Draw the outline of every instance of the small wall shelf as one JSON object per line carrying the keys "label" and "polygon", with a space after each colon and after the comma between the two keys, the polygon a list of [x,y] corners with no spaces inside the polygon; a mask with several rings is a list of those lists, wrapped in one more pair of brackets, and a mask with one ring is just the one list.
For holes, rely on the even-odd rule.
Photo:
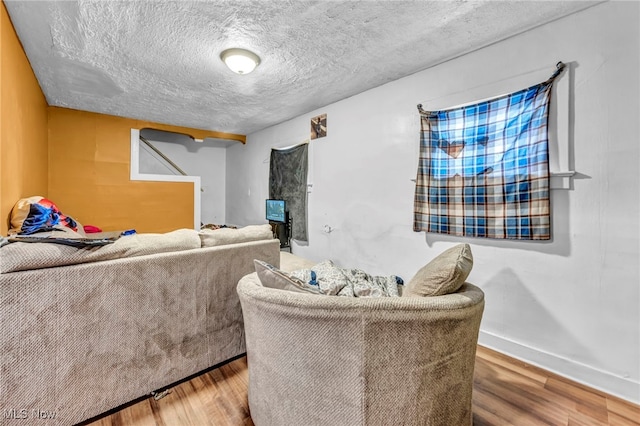
{"label": "small wall shelf", "polygon": [[550,172],[550,189],[572,189],[573,187],[572,183],[573,178],[576,173],[575,171],[568,171],[564,172]]}

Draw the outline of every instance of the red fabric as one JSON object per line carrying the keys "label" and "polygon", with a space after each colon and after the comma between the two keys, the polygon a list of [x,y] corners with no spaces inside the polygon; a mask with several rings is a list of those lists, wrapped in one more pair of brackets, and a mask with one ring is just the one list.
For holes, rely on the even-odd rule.
{"label": "red fabric", "polygon": [[91,233],[97,233],[102,232],[102,229],[92,225],[84,225],[83,228],[84,228],[84,232],[88,234]]}

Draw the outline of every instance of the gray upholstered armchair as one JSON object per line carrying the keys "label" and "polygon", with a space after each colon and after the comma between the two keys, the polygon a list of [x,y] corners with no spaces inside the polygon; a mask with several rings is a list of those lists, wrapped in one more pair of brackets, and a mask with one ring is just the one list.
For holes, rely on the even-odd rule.
{"label": "gray upholstered armchair", "polygon": [[[255,272],[242,278],[237,287],[244,317],[249,374],[249,405],[252,419],[257,426],[320,425],[468,425],[472,423],[471,398],[476,345],[484,304],[484,294],[477,286],[466,283],[454,293],[436,297],[353,298],[299,293],[264,287]],[[283,270],[310,266],[298,260],[294,265],[284,259]]]}

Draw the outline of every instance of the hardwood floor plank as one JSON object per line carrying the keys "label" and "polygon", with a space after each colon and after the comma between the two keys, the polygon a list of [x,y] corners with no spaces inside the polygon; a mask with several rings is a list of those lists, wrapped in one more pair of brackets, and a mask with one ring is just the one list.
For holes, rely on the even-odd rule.
{"label": "hardwood floor plank", "polygon": [[208,374],[203,374],[203,375],[196,377],[188,382],[191,386],[197,398],[199,406],[202,407],[204,414],[210,418],[213,416],[213,398],[211,392],[207,392],[207,383],[206,378],[208,378]]}
{"label": "hardwood floor plank", "polygon": [[499,396],[485,389],[479,389],[476,391],[474,390],[473,402],[478,406],[486,410],[490,410],[496,415],[500,417],[505,424],[512,425],[566,425],[566,422],[561,422],[555,423],[547,422],[533,414],[528,412],[524,409],[511,403],[503,399]]}
{"label": "hardwood floor plank", "polygon": [[545,385],[545,388],[557,395],[566,397],[572,399],[576,402],[576,412],[586,415],[604,424],[608,424],[608,412],[606,404],[606,398],[599,393],[568,382],[566,379],[558,379],[554,377],[550,377]]}
{"label": "hardwood floor plank", "polygon": [[112,422],[111,421],[113,416],[108,416],[97,420],[96,421],[91,423],[91,426],[112,426]]}
{"label": "hardwood floor plank", "polygon": [[167,425],[185,425],[196,424],[190,422],[190,417],[189,409],[185,406],[185,402],[181,398],[182,396],[178,386],[172,390],[172,392],[163,398],[157,401],[151,399],[151,406],[156,410],[163,422]]}
{"label": "hardwood floor plank", "polygon": [[603,421],[595,419],[579,412],[569,412],[569,419],[568,426],[600,426],[609,424],[607,420]]}
{"label": "hardwood floor plank", "polygon": [[547,396],[542,383],[523,377],[519,379],[514,375],[508,376],[500,372],[501,367],[483,365],[483,361],[479,360],[476,363],[476,373],[474,383],[474,392],[482,391],[502,400],[523,410],[532,418],[536,418],[542,424],[566,425],[567,421],[567,408]]}
{"label": "hardwood floor plank", "polygon": [[[585,386],[483,347],[478,347],[475,367],[472,405],[474,426],[535,426],[542,425],[565,426],[640,426],[640,407],[623,400]],[[250,416],[247,397],[248,379],[247,358],[243,357],[196,377],[173,388],[171,393],[157,402],[152,398],[146,399],[93,422],[91,426],[254,426]]]}
{"label": "hardwood floor plank", "polygon": [[502,381],[507,380],[511,383],[529,388],[529,387],[544,390],[544,383],[526,376],[516,373],[500,364],[496,364],[483,358],[476,358],[474,380],[475,381],[483,379],[493,381],[497,380]]}
{"label": "hardwood floor plank", "polygon": [[497,414],[490,411],[478,403],[474,393],[473,404],[473,426],[510,426],[510,424],[505,420],[499,417]]}
{"label": "hardwood floor plank", "polygon": [[640,421],[634,421],[626,417],[620,415],[614,412],[609,412],[609,416],[608,420],[610,426],[640,426]]}
{"label": "hardwood floor plank", "polygon": [[640,425],[640,406],[635,406],[624,401],[618,398],[609,396],[607,399],[607,408],[609,412],[611,419],[611,414],[613,414],[628,421],[632,424],[636,424]]}
{"label": "hardwood floor plank", "polygon": [[202,407],[203,407],[199,396],[191,382],[184,382],[176,388],[178,397],[180,397],[180,402],[185,405],[185,410],[189,417],[190,424],[205,424],[210,421],[210,418]]}
{"label": "hardwood floor plank", "polygon": [[537,367],[484,347],[478,345],[475,357],[486,360],[492,363],[503,367],[521,375],[544,384],[549,374]]}
{"label": "hardwood floor plank", "polygon": [[149,426],[156,425],[156,420],[153,412],[150,405],[146,403],[133,404],[135,405],[130,406],[128,410],[123,410],[119,412],[122,425],[134,425]]}
{"label": "hardwood floor plank", "polygon": [[239,363],[228,364],[221,368],[220,372],[224,378],[224,391],[222,394],[223,397],[218,404],[224,409],[228,416],[234,420],[234,424],[242,424],[245,419],[249,418],[248,407],[248,402],[246,397],[248,382],[244,376],[248,376],[247,369],[246,358],[242,358]]}

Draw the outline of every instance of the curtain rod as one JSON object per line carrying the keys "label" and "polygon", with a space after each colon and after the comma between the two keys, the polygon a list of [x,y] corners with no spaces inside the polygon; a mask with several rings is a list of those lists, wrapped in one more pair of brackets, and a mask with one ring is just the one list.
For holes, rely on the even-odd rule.
{"label": "curtain rod", "polygon": [[[565,68],[566,64],[561,61],[559,61],[556,65],[556,69],[554,72],[547,80],[539,84],[547,85],[552,83],[562,72]],[[419,113],[428,114],[429,112],[423,109],[423,105],[418,103],[417,108],[419,112]],[[468,105],[472,105],[477,103],[479,102],[473,102],[468,104]]]}

